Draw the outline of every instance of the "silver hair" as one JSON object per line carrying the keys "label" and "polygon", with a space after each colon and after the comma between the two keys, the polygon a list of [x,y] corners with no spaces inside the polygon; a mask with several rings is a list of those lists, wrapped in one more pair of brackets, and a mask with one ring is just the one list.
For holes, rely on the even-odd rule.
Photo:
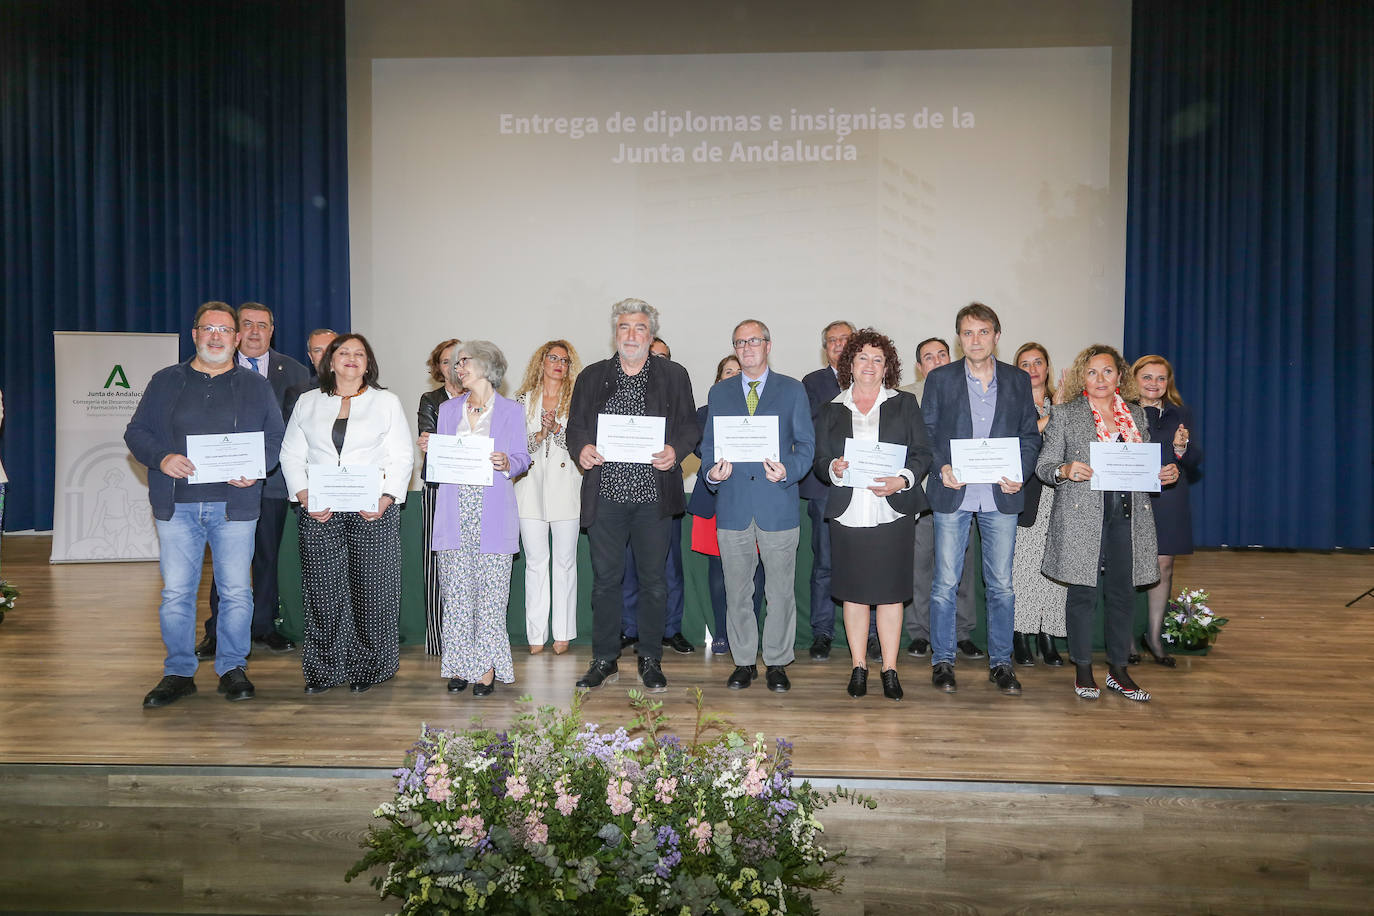
{"label": "silver hair", "polygon": [[739,328],[747,324],[754,324],[759,326],[762,331],[762,336],[765,341],[771,341],[771,333],[767,325],[760,320],[751,318],[739,322],[732,331],[732,345],[735,335],[739,333]]}
{"label": "silver hair", "polygon": [[651,338],[659,336],[660,318],[658,310],[641,299],[633,298],[627,298],[615,303],[612,307],[610,319],[613,341],[619,320],[622,316],[638,313],[645,314],[649,321]]}
{"label": "silver hair", "polygon": [[824,327],[821,332],[821,343],[823,348],[826,346],[829,333],[833,328],[842,325],[847,327],[852,335],[857,329],[851,322],[842,319],[833,321]]}
{"label": "silver hair", "polygon": [[499,388],[503,382],[507,367],[507,361],[501,350],[492,341],[482,340],[468,340],[458,345],[457,355],[466,356],[480,367],[483,375],[494,388]]}

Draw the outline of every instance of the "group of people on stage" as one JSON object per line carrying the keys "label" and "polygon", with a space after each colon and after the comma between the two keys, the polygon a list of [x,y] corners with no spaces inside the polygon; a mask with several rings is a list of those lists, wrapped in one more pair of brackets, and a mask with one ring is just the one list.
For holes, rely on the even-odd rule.
{"label": "group of people on stage", "polygon": [[[439,656],[447,690],[486,696],[515,677],[506,614],[514,554],[525,554],[526,641],[531,653],[565,653],[576,634],[578,537],[587,530],[592,565],[592,660],[576,686],[591,689],[618,678],[621,650],[636,645],[638,677],[651,692],[666,688],[662,651],[695,652],[682,632],[681,515],[693,514],[691,548],[709,556],[713,652],[733,657],[728,687],[787,691],[798,622],[794,583],[803,499],[811,520],[810,657],[829,658],[838,603],[850,652],[849,695],[866,695],[870,658],[877,659],[883,696],[902,699],[896,664],[906,628],[908,656],[930,657],[934,687],[955,691],[955,659],[987,659],[990,681],[1004,694],[1020,693],[1015,665],[1062,664],[1054,638],[1067,636],[1078,696],[1099,696],[1092,666],[1093,618],[1099,592],[1105,599],[1106,686],[1132,700],[1150,699],[1132,677],[1134,590],[1148,587],[1149,624],[1139,643],[1159,664],[1174,664],[1159,640],[1175,556],[1192,552],[1187,484],[1201,457],[1168,360],[1152,354],[1128,365],[1110,345],[1086,347],[1055,385],[1048,351],[1033,341],[1018,348],[1012,364],[996,359],[1002,326],[994,310],[978,302],[959,310],[954,323],[962,360],[937,336],[916,346],[916,382],[902,387],[898,348],[881,332],[835,320],[821,332],[826,365],[799,380],[771,370],[772,333],[761,319],[739,321],[703,407],[696,405],[689,377],[659,337],[659,312],[643,300],[625,299],[610,309],[614,354],[584,367],[568,340],[552,340],[535,349],[512,400],[501,395],[508,359],[492,341],[447,339],[434,345],[427,366],[435,387],[420,398],[416,442],[398,398],[381,386],[376,358],[365,336],[320,329],[307,338],[312,370],[271,349],[272,311],[259,303],[205,303],[192,321],[193,358],[154,375],[125,434],[130,451],[149,468],[149,491],[161,543],[164,676],[143,703],[158,708],[194,692],[197,658],[213,658],[221,692],[234,701],[255,695],[245,668],[251,645],[287,652],[296,647],[275,629],[277,554],[289,506],[296,503],[305,625],[302,665],[306,694],[346,686],[359,693],[394,676],[399,664],[400,517],[418,450],[427,466],[433,436],[491,439],[491,483],[423,484],[427,651]],[[268,475],[214,483],[195,482],[186,436],[261,432]],[[1159,493],[1092,489],[1091,444],[1161,442]],[[312,467],[377,469],[382,494],[375,508],[338,512],[310,497]],[[1020,466],[996,483],[965,483],[953,463],[955,446],[988,439],[1013,440]],[[764,417],[778,448],[760,460],[729,460],[751,417]],[[633,461],[602,447],[643,417],[661,446]],[[213,558],[212,616],[200,645],[195,644],[196,598],[205,544]],[[975,566],[985,581],[988,651],[973,643]],[[689,504],[680,463],[695,452],[702,461]],[[973,524],[980,530],[981,557],[970,547]]]}

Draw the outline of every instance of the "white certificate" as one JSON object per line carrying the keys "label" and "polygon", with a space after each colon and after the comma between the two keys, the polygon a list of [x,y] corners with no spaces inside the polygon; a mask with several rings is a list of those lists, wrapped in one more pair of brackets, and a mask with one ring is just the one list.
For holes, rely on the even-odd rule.
{"label": "white certificate", "polygon": [[1004,476],[1012,482],[1023,482],[1020,439],[1016,437],[975,439],[951,439],[950,444],[950,463],[955,480],[965,484],[999,484]]}
{"label": "white certificate", "polygon": [[719,416],[713,418],[714,460],[718,462],[723,459],[732,462],[761,462],[765,460],[780,461],[778,419],[776,415],[738,416]]}
{"label": "white certificate", "polygon": [[1162,467],[1160,443],[1090,442],[1090,465],[1092,469],[1091,490],[1161,492],[1161,483],[1158,476]]}
{"label": "white certificate", "polygon": [[196,468],[194,472],[187,481],[193,484],[216,483],[243,478],[257,480],[266,478],[264,432],[253,432],[198,435],[188,435],[186,456]]}
{"label": "white certificate", "polygon": [[600,414],[598,419],[596,449],[606,462],[653,463],[653,454],[663,451],[665,443],[665,418],[654,416],[631,416]]}
{"label": "white certificate", "polygon": [[338,512],[351,511],[363,511],[376,512],[382,492],[382,473],[380,467],[369,465],[352,465],[346,466],[312,463],[307,465],[308,479],[308,512],[319,512],[327,509]]}
{"label": "white certificate", "polygon": [[856,488],[880,485],[877,478],[899,476],[905,465],[907,454],[906,445],[846,438],[844,448],[844,460],[849,463],[842,480],[842,485]]}
{"label": "white certificate", "polygon": [[466,484],[488,487],[492,485],[494,468],[491,461],[491,455],[494,450],[494,441],[492,437],[446,435],[434,433],[428,438],[425,480],[431,483]]}

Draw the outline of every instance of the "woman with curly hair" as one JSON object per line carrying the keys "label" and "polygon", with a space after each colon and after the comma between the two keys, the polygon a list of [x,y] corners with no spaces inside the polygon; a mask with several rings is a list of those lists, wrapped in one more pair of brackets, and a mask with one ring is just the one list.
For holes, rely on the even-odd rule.
{"label": "woman with curly hair", "polygon": [[[448,400],[463,394],[463,389],[453,374],[456,346],[462,342],[456,338],[441,341],[433,347],[426,362],[429,379],[438,386],[420,396],[417,412],[418,445],[422,455],[421,479],[425,478],[425,457],[429,435],[436,431],[439,408]],[[423,572],[426,607],[426,654],[440,655],[442,651],[442,601],[438,579],[436,559],[432,547],[433,524],[438,484],[422,483]]]}
{"label": "woman with curly hair", "polygon": [[[1081,351],[1065,378],[1064,390],[1075,396],[1052,409],[1036,468],[1037,477],[1056,489],[1042,566],[1044,574],[1068,585],[1066,611],[1070,658],[1076,667],[1075,692],[1084,699],[1096,699],[1100,693],[1092,673],[1092,637],[1096,600],[1100,591],[1105,597],[1104,641],[1108,660],[1107,687],[1134,701],[1148,701],[1151,695],[1133,681],[1127,669],[1131,649],[1135,588],[1154,584],[1159,578],[1155,528],[1149,493],[1093,490],[1092,486],[1091,442],[1150,442],[1150,433],[1143,407],[1133,403],[1137,396],[1135,379],[1116,348],[1098,343]],[[1158,475],[1162,485],[1171,485],[1178,480],[1179,467],[1173,463],[1163,465]]]}
{"label": "woman with curly hair", "polygon": [[[847,691],[855,699],[866,694],[867,668],[866,650],[871,606],[877,606],[877,625],[882,661],[881,675],[884,697],[898,701],[904,696],[895,669],[901,634],[903,602],[912,599],[915,516],[928,507],[924,492],[916,484],[927,473],[932,455],[922,414],[914,395],[898,390],[901,364],[893,341],[870,327],[852,334],[836,365],[840,395],[821,407],[817,422],[814,472],[833,483],[825,514],[830,527],[832,558],[831,593],[843,603],[843,619],[853,667]],[[869,480],[853,480],[845,456],[847,441],[897,443],[905,448],[904,466],[898,474]]]}
{"label": "woman with curly hair", "polygon": [[577,549],[579,530],[581,471],[568,452],[565,431],[571,397],[581,366],[576,350],[567,340],[546,341],[531,357],[514,401],[524,409],[528,448],[532,463],[529,471],[515,481],[521,543],[525,558],[525,592],[527,640],[531,654],[540,654],[549,635],[551,611],[554,654],[566,653],[570,641],[576,637]]}

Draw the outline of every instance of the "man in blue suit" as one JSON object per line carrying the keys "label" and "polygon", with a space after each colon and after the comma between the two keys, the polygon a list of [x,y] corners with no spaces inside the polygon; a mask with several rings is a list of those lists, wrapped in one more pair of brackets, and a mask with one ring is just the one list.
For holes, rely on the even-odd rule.
{"label": "man in blue suit", "polygon": [[[784,667],[794,660],[796,613],[794,578],[800,527],[799,485],[814,458],[814,430],[806,391],[798,380],[769,371],[771,339],[767,325],[752,319],[737,324],[731,339],[742,370],[740,376],[723,380],[710,388],[708,418],[702,441],[702,482],[716,494],[717,535],[725,581],[728,636],[735,667],[726,684],[732,689],[746,689],[757,675],[755,660],[759,650],[759,629],[753,613],[754,574],[761,559],[765,567],[767,608],[761,644],[768,688],[779,693],[791,689]],[[778,455],[760,462],[733,462],[717,451],[716,417],[772,416],[778,419]]]}
{"label": "man in blue suit", "polygon": [[[1033,471],[1040,447],[1036,411],[1031,395],[1029,376],[1022,370],[997,360],[995,354],[1002,327],[995,311],[977,301],[961,309],[956,317],[956,330],[965,358],[930,371],[926,378],[922,408],[934,455],[926,489],[935,524],[935,569],[931,590],[932,682],[946,692],[954,692],[956,594],[963,569],[970,519],[976,519],[981,534],[988,630],[989,679],[1005,694],[1020,694],[1021,687],[1012,667],[1011,649],[1014,607],[1012,571],[1017,518],[1024,505],[1023,483]],[[998,484],[966,484],[955,477],[950,458],[952,439],[1019,438],[1021,472],[1019,481],[1004,476]]]}

